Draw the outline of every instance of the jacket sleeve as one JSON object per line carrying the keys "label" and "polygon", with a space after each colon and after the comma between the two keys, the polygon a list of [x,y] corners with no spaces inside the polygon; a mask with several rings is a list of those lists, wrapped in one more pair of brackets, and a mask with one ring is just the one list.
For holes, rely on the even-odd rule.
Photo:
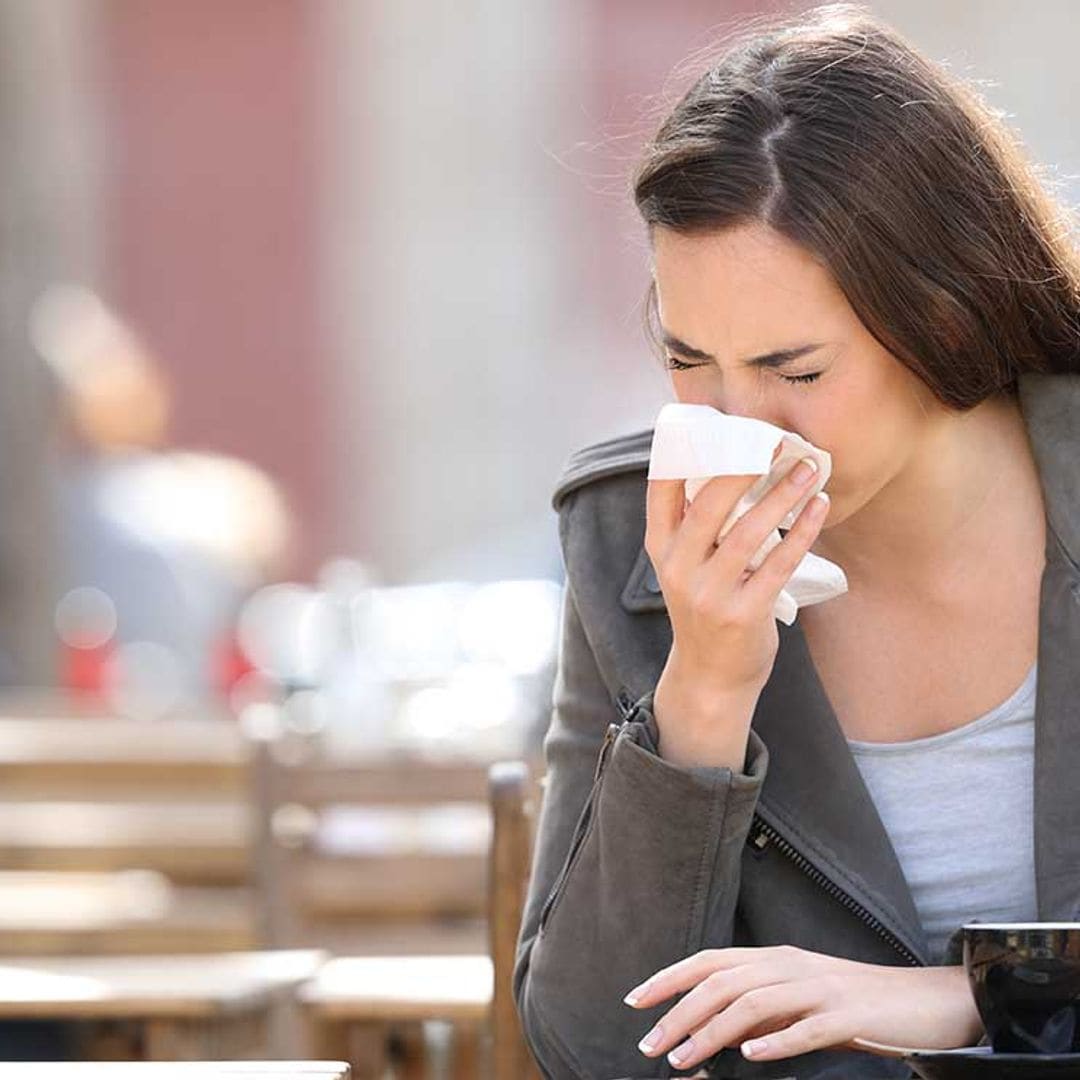
{"label": "jacket sleeve", "polygon": [[517,953],[514,989],[527,1040],[545,1075],[553,1080],[667,1075],[668,1063],[643,1056],[636,1045],[669,1004],[642,1012],[623,1004],[625,994],[655,971],[703,948],[730,945],[743,849],[767,766],[767,751],[752,731],[743,772],[711,767],[677,767],[657,755],[657,729],[652,713],[652,690],[620,712],[603,680],[576,606],[572,582],[563,593],[561,637],[550,726],[544,743],[546,778],[532,871]]}

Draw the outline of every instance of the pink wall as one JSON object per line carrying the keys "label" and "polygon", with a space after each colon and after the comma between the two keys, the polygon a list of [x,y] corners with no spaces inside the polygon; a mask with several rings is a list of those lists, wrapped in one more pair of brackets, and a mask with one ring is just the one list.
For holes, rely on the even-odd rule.
{"label": "pink wall", "polygon": [[184,0],[180,2],[102,0],[105,166],[106,293],[160,354],[176,389],[175,445],[228,452],[251,460],[280,481],[300,526],[297,573],[309,573],[334,544],[328,416],[329,359],[318,309],[318,44],[315,5],[288,0]]}

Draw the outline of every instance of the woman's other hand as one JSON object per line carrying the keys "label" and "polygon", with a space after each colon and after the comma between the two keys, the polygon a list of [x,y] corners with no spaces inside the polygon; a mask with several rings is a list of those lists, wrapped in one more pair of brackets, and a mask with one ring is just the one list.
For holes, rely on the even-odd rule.
{"label": "woman's other hand", "polygon": [[679,1069],[694,1066],[726,1047],[740,1047],[748,1060],[776,1060],[826,1048],[850,1047],[856,1037],[888,1045],[940,1049],[976,1044],[984,1032],[962,967],[888,967],[836,958],[788,946],[758,948],[733,948],[702,951],[662,970],[626,995],[627,1004],[640,1008],[654,1007],[681,992],[688,991],[644,1038],[638,1048],[649,1058],[665,1054]]}
{"label": "woman's other hand", "polygon": [[662,756],[681,765],[704,764],[742,770],[753,707],[773,667],[779,642],[774,613],[776,599],[817,536],[828,512],[828,499],[812,498],[784,537],[753,572],[747,569],[752,557],[802,496],[815,473],[800,463],[758,503],[740,517],[718,544],[719,531],[734,505],[759,477],[721,476],[711,478],[687,507],[682,480],[648,480],[645,548],[656,571],[672,624],[673,644],[653,696]]}

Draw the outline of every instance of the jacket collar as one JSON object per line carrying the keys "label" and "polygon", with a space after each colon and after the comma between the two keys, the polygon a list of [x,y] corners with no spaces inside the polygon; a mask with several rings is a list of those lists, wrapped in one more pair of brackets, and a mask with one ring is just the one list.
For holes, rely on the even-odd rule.
{"label": "jacket collar", "polygon": [[1034,799],[1036,875],[1039,919],[1070,921],[1080,918],[1080,827],[1080,670],[1080,465],[1080,375],[1033,375],[1020,378],[1020,398],[1043,488],[1047,514],[1047,563],[1041,585],[1035,730]]}
{"label": "jacket collar", "polygon": [[[1034,779],[1037,894],[1040,920],[1069,920],[1079,917],[1077,883],[1080,879],[1080,830],[1075,825],[1080,809],[1080,661],[1080,508],[1080,375],[1031,373],[1019,377],[1019,400],[1040,476],[1047,516],[1047,550],[1040,595]],[[778,622],[780,640],[776,663],[759,700],[752,725],[769,748],[769,765],[758,808],[763,818],[837,884],[869,910],[919,956],[928,959],[926,942],[913,900],[892,847],[824,691],[797,619],[790,628]],[[622,593],[623,606],[635,612],[662,609],[665,603],[643,548]]]}
{"label": "jacket collar", "polygon": [[1040,473],[1049,524],[1074,570],[1080,567],[1080,468],[1077,461],[1080,448],[1080,374],[1048,374],[1029,373],[1020,375],[1018,382],[1020,407],[1025,418],[1034,456]]}

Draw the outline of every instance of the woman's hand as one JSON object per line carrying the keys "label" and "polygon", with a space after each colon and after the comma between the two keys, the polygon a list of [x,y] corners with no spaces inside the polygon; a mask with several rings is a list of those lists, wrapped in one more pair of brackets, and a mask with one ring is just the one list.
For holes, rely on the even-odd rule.
{"label": "woman's hand", "polygon": [[739,771],[744,761],[749,727],[756,701],[771,672],[780,642],[774,612],[776,599],[818,535],[828,511],[827,498],[811,498],[792,527],[753,573],[747,567],[759,548],[804,495],[814,471],[799,464],[739,519],[718,543],[719,530],[739,498],[760,478],[756,476],[718,476],[710,479],[686,507],[683,480],[648,480],[645,548],[656,571],[672,624],[673,643],[654,695],[654,710],[659,731],[661,756],[680,764],[725,765]]}
{"label": "woman's hand", "polygon": [[865,964],[806,951],[792,946],[705,950],[660,971],[627,995],[627,1003],[639,1008],[652,1007],[683,991],[690,991],[664,1015],[638,1046],[650,1058],[670,1051],[669,1060],[679,1068],[693,1067],[725,1047],[741,1046],[744,1056],[752,1060],[776,1060],[830,1047],[849,1047],[856,1037],[891,1045],[941,1049],[975,1044],[984,1032],[962,967],[893,967]]}

